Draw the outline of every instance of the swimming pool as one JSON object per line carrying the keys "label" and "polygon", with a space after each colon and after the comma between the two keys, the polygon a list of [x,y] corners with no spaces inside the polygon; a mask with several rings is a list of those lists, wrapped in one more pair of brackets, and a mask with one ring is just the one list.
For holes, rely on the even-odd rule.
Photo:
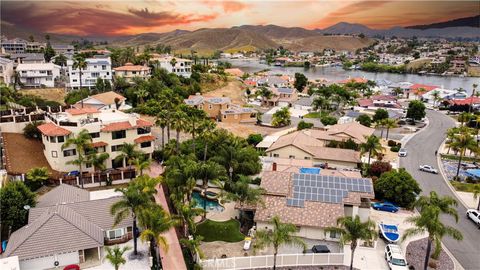
{"label": "swimming pool", "polygon": [[192,194],[192,198],[195,203],[195,207],[205,209],[205,202],[206,204],[206,208],[207,212],[211,211],[218,212],[222,212],[224,209],[224,207],[220,205],[218,201],[216,200],[212,200],[202,197],[199,192],[194,191]]}

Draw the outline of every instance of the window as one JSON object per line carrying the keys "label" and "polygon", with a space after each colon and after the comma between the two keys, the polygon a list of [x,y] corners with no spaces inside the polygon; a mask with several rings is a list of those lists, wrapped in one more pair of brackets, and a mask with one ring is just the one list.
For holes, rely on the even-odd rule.
{"label": "window", "polygon": [[64,136],[59,136],[58,135],[57,140],[59,143],[63,143],[65,140]]}
{"label": "window", "polygon": [[273,154],[273,157],[279,157],[279,154]]}
{"label": "window", "polygon": [[74,79],[71,81],[76,82],[77,82],[77,79]]}
{"label": "window", "polygon": [[94,133],[89,133],[92,139],[93,138],[99,138],[100,137],[100,133],[98,132],[92,132]]}
{"label": "window", "polygon": [[112,152],[121,151],[121,150],[123,146],[124,145],[113,145],[112,147],[111,145],[111,150]]}
{"label": "window", "polygon": [[77,155],[76,154],[76,149],[73,149],[69,150],[65,150],[63,151],[64,157],[73,156]]}
{"label": "window", "polygon": [[226,119],[227,117],[226,113],[225,115],[224,113],[223,118]]}
{"label": "window", "polygon": [[92,167],[92,163],[85,163],[86,168],[91,168]]}
{"label": "window", "polygon": [[[102,70],[106,70],[106,65],[102,65]],[[108,74],[107,73],[107,75],[108,75]]]}
{"label": "window", "polygon": [[124,130],[119,130],[121,131],[116,131],[112,132],[112,138],[113,140],[118,139],[126,138],[126,131]]}
{"label": "window", "polygon": [[151,132],[151,128],[149,127],[145,127],[143,128],[137,128],[137,134],[139,135],[143,134],[147,134]]}
{"label": "window", "polygon": [[212,109],[212,105],[210,103],[208,108],[211,109]]}
{"label": "window", "polygon": [[152,146],[151,145],[151,141],[147,142],[144,142],[140,144],[141,148],[144,148]]}
{"label": "window", "polygon": [[50,136],[50,142],[55,143],[56,143],[56,137],[54,136]]}
{"label": "window", "polygon": [[289,159],[295,159],[295,156],[293,155],[289,155]]}
{"label": "window", "polygon": [[304,159],[306,160],[310,160],[311,158],[312,157],[305,156]]}
{"label": "window", "polygon": [[330,232],[330,236],[329,237],[333,239],[338,238],[339,238],[340,235],[338,233],[334,232]]}
{"label": "window", "polygon": [[123,235],[123,228],[119,229],[111,230],[107,231],[107,237],[111,240],[116,239],[120,239]]}
{"label": "window", "polygon": [[53,158],[57,158],[58,156],[58,155],[57,151],[51,151],[51,154]]}
{"label": "window", "polygon": [[92,78],[96,78],[99,77],[100,73],[98,72],[92,72],[91,75]]}
{"label": "window", "polygon": [[105,146],[99,146],[101,147],[96,147],[97,153],[104,153],[106,150]]}

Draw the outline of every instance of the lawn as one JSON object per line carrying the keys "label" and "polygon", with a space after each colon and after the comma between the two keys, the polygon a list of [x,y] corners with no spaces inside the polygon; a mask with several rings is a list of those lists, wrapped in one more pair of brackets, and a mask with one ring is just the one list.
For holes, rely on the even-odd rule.
{"label": "lawn", "polygon": [[457,191],[469,192],[473,192],[473,189],[475,185],[480,185],[480,184],[467,183],[455,181],[451,181],[450,183],[452,184]]}
{"label": "lawn", "polygon": [[244,240],[245,236],[239,231],[240,225],[239,221],[232,219],[228,221],[221,222],[213,221],[208,219],[201,223],[197,227],[197,233],[203,237],[203,241],[208,242],[218,241],[233,242],[238,242]]}
{"label": "lawn", "polygon": [[321,116],[321,112],[311,112],[303,116],[305,118],[321,118],[322,114]]}

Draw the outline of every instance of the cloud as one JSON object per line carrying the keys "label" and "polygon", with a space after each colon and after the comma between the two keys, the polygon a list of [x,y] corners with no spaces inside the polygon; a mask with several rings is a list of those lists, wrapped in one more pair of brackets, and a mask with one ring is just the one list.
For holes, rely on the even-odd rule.
{"label": "cloud", "polygon": [[223,9],[224,12],[228,13],[232,13],[241,11],[246,9],[252,5],[245,3],[237,1],[225,1],[207,0],[203,0],[201,3],[211,8],[213,8],[219,6]]}
{"label": "cloud", "polygon": [[16,5],[12,3],[11,5],[5,4],[2,9],[2,20],[15,25],[26,28],[33,29],[37,31],[90,36],[102,36],[106,35],[110,36],[132,34],[140,33],[137,31],[146,32],[159,31],[163,26],[182,25],[199,22],[206,22],[216,18],[217,14],[202,15],[190,14],[180,14],[168,11],[153,12],[146,8],[142,9],[135,9],[131,8],[124,12],[93,8],[87,6],[73,7],[68,5],[43,8],[34,3],[24,3]]}

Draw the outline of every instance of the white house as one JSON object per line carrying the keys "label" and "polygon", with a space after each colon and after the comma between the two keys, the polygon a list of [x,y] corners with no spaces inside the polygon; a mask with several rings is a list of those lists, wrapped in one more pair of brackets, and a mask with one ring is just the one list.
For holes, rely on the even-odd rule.
{"label": "white house", "polygon": [[5,58],[1,58],[0,56],[0,82],[4,83],[7,85],[9,85],[13,83],[14,75],[14,63],[12,60]]}
{"label": "white house", "polygon": [[158,62],[156,65],[167,70],[168,72],[173,73],[179,76],[182,76],[188,78],[191,76],[191,71],[192,61],[187,59],[178,58],[171,56],[163,56],[165,57],[153,58],[150,60],[154,63]]}
{"label": "white house", "polygon": [[104,110],[113,109],[124,110],[131,109],[131,106],[125,103],[126,98],[121,95],[117,93],[112,91],[101,93],[94,95],[88,97],[82,100],[77,102],[74,106],[77,108],[81,108],[82,106],[87,107],[95,108],[99,110]]}
{"label": "white house", "polygon": [[[112,82],[112,73],[111,60],[109,56],[98,55],[91,58],[84,59],[87,63],[87,67],[81,70],[81,87],[87,87],[89,88],[94,87],[97,80],[99,78]],[[74,88],[80,88],[80,70],[77,68],[73,69],[74,60],[67,60],[68,73],[69,77],[69,87]]]}
{"label": "white house", "polygon": [[50,87],[55,87],[55,81],[60,75],[60,69],[61,67],[52,63],[36,63],[34,64],[18,64],[16,70],[19,76],[21,82],[24,86],[29,87],[43,87],[41,86]]}
{"label": "white house", "polygon": [[127,63],[123,66],[117,67],[113,69],[116,77],[124,77],[127,82],[132,83],[134,78],[137,77],[143,79],[148,79],[150,76],[150,67],[142,65],[134,65],[131,63]]}

